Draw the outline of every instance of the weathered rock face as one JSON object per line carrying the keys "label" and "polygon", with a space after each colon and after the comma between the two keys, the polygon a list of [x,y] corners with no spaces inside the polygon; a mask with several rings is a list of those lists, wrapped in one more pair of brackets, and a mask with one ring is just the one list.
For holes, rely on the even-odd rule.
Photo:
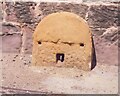
{"label": "weathered rock face", "polygon": [[27,2],[16,2],[15,5],[16,17],[20,19],[17,19],[20,21],[18,22],[24,23],[22,22],[29,24],[34,23],[32,14],[31,14],[30,10],[30,6],[33,6],[34,4],[35,3]]}
{"label": "weathered rock face", "polygon": [[[2,11],[0,14],[2,14],[0,18],[1,23],[5,23],[8,25],[3,24],[2,30],[1,31],[3,32],[0,32],[0,38],[4,38],[3,37],[4,35],[6,39],[7,37],[7,33],[9,36],[9,38],[14,38],[12,34],[17,35],[21,38],[21,42],[17,42],[16,40],[16,43],[20,45],[19,49],[15,49],[16,50],[21,53],[22,52],[18,50],[24,49],[24,53],[27,54],[25,53],[31,54],[32,50],[32,36],[35,29],[38,23],[47,15],[51,13],[65,11],[74,13],[80,16],[86,20],[91,28],[95,45],[97,57],[98,60],[101,64],[102,58],[104,62],[102,62],[108,64],[108,60],[106,58],[110,57],[109,58],[111,60],[116,61],[117,60],[117,46],[120,46],[119,42],[118,41],[118,34],[117,34],[119,30],[117,30],[120,25],[120,23],[118,19],[120,14],[120,6],[118,6],[120,3],[120,2],[115,2],[115,0],[110,1],[108,0],[107,3],[101,2],[100,4],[95,2],[95,0],[83,0],[83,2],[89,1],[91,3],[62,3],[58,2],[54,3],[50,2],[0,2],[0,6],[2,6]],[[112,56],[111,57],[108,56],[110,55],[104,52],[105,50],[103,49],[108,49]],[[13,50],[9,50],[8,48],[7,48],[5,52],[17,52]],[[5,44],[8,46],[12,49],[15,47],[10,46],[11,44],[13,42],[9,42],[10,44]],[[114,62],[109,62],[109,64],[114,64],[112,63]],[[105,0],[98,0],[101,1],[107,1]],[[2,43],[5,43],[3,40]],[[114,56],[116,59],[113,59]],[[117,63],[113,63],[115,64],[117,64]]]}
{"label": "weathered rock face", "polygon": [[[66,12],[62,12],[58,13],[54,13],[49,15],[42,20],[38,25],[33,35],[33,49],[32,58],[33,65],[38,66],[42,66],[40,65],[47,66],[57,66],[72,67],[76,66],[77,67],[84,70],[90,70],[91,68],[92,49],[92,37],[91,32],[87,24],[83,19],[76,15],[72,13]],[[62,62],[64,63],[59,65],[58,61]]]}
{"label": "weathered rock face", "polygon": [[18,53],[19,53],[21,49],[22,39],[22,37],[20,33],[21,29],[20,26],[14,25],[15,24],[6,23],[2,23],[2,31],[0,35],[2,42],[2,52],[15,53],[13,52]]}
{"label": "weathered rock face", "polygon": [[20,26],[11,24],[9,23],[2,23],[2,34],[1,35],[13,34],[16,33],[16,34],[20,33],[21,30]]}
{"label": "weathered rock face", "polygon": [[87,18],[89,18],[88,22],[91,22],[89,23],[97,28],[107,28],[111,26],[119,26],[118,19],[118,6],[114,6],[110,5],[107,6],[99,5],[100,6],[96,5],[98,6],[95,5],[91,6],[89,13],[89,17]]}
{"label": "weathered rock face", "polygon": [[45,16],[52,13],[57,12],[65,11],[70,12],[72,12],[81,16],[81,17],[85,18],[85,14],[87,13],[88,6],[87,6],[84,4],[79,4],[65,3],[48,3],[50,4],[46,3],[40,3],[39,7],[43,14]]}

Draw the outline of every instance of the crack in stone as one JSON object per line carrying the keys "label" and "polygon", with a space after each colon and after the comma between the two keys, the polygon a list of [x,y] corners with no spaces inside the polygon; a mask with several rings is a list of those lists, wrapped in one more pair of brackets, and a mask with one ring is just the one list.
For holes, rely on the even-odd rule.
{"label": "crack in stone", "polygon": [[53,41],[36,41],[38,42],[42,42],[40,43],[44,42],[49,43],[59,44],[57,43],[67,44],[71,46],[75,44],[80,44],[78,45],[83,44],[84,46],[84,43],[78,43],[66,42],[60,42],[60,39],[57,39],[59,40],[55,42]]}

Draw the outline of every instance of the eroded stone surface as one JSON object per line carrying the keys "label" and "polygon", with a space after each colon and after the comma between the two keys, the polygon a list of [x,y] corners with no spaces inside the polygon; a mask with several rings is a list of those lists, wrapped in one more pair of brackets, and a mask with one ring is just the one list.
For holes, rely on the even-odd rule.
{"label": "eroded stone surface", "polygon": [[16,16],[18,19],[17,18],[18,22],[25,23],[29,24],[34,23],[32,14],[31,14],[30,10],[30,6],[31,6],[35,3],[31,2],[33,3],[29,2],[16,2],[15,5],[15,10]]}
{"label": "eroded stone surface", "polygon": [[89,18],[88,21],[90,25],[94,26],[94,28],[109,28],[111,26],[115,26],[119,25],[118,20],[118,15],[119,17],[118,12],[118,7],[116,3],[116,6],[112,5],[106,5],[108,6],[100,5],[92,5],[90,8],[88,18]]}
{"label": "eroded stone surface", "polygon": [[[106,4],[107,3],[102,3],[98,4],[94,3],[89,4],[89,3],[80,4],[68,3],[54,3],[46,2],[48,3],[32,2],[26,2],[28,3],[22,2],[7,2],[3,3],[0,4],[2,4],[2,8],[3,18],[1,18],[7,21],[5,22],[9,24],[9,21],[15,23],[20,23],[21,26],[23,26],[25,24],[30,27],[30,31],[26,33],[21,36],[21,40],[23,37],[27,37],[21,42],[24,43],[24,52],[27,53],[31,54],[31,46],[33,42],[31,42],[32,40],[32,31],[33,33],[35,29],[37,24],[41,21],[41,19],[50,13],[61,11],[66,11],[75,13],[84,18],[88,17],[87,18],[87,20],[91,28],[92,32],[92,34],[96,37],[98,41],[95,40],[93,41],[98,43],[94,45],[97,50],[96,49],[97,58],[99,58],[100,59],[99,61],[101,61],[101,56],[102,54],[98,54],[101,47],[102,48],[104,52],[104,50],[106,46],[111,46],[111,50],[110,48],[111,52],[113,47],[115,47],[120,46],[119,42],[118,41],[117,30],[120,24],[117,21],[120,13],[118,9],[120,9],[120,6],[118,6],[119,2],[110,3]],[[3,36],[3,33],[12,34],[10,35],[14,34],[10,32],[18,33],[20,30],[19,31],[19,26],[13,24],[14,27],[6,26],[6,25],[2,28],[6,30],[3,30],[3,32],[0,32],[0,35]],[[105,46],[103,43],[102,47],[97,46],[97,45],[98,44],[100,44],[104,42],[108,42],[107,43]],[[106,62],[107,53],[103,54],[105,55],[106,55],[104,59]],[[111,31],[112,29],[116,28],[116,31]],[[11,51],[8,48],[7,52]],[[19,11],[24,11],[25,9],[25,12],[21,12]],[[24,17],[24,14],[28,14],[26,15]],[[111,32],[109,35],[109,31]],[[32,23],[31,21],[32,18]],[[28,27],[27,30],[29,29]],[[22,32],[24,33],[23,30]],[[108,64],[107,61],[106,63]],[[31,30],[31,34],[30,32]],[[32,16],[29,16],[30,15]],[[28,17],[30,18],[27,18]],[[26,22],[27,21],[29,22]],[[117,48],[116,49],[117,51]]]}
{"label": "eroded stone surface", "polygon": [[[45,2],[39,4],[41,5],[39,6],[41,11],[42,11],[43,15],[45,15],[45,16],[52,13],[57,12],[65,11],[70,12],[72,12],[79,15],[84,18],[85,18],[86,13],[88,8],[88,6],[84,4],[79,4],[65,3],[43,3]],[[48,10],[51,9],[53,10]]]}
{"label": "eroded stone surface", "polygon": [[5,20],[6,21],[10,22],[8,21],[17,22],[17,19],[15,11],[15,7],[14,2],[6,2],[2,4],[4,5],[4,7],[3,11],[4,9],[4,17],[3,17]]}
{"label": "eroded stone surface", "polygon": [[[116,35],[117,37],[116,31],[111,31],[112,27],[114,29],[111,25],[115,27],[115,28],[120,27],[115,23],[114,25],[113,23],[116,17],[118,18],[119,16],[120,15],[116,16],[117,8],[115,7],[114,8],[110,6],[113,5],[113,3],[110,3],[109,6],[105,4],[102,3],[98,5],[92,2],[94,1],[96,2],[101,1],[105,1],[103,0],[90,0],[90,1],[91,5],[87,4],[84,5],[87,6],[93,6],[93,7],[88,15],[88,21],[91,22],[89,25],[92,26],[92,33],[93,31],[95,45],[97,58],[97,66],[90,72],[81,75],[81,73],[79,69],[74,69],[64,68],[46,68],[42,67],[37,70],[35,66],[31,71],[30,68],[25,66],[26,65],[31,65],[31,55],[29,54],[24,54],[27,55],[21,58],[21,54],[15,54],[15,53],[19,51],[12,51],[11,53],[11,50],[15,50],[15,47],[8,43],[6,43],[7,47],[4,47],[7,52],[7,53],[3,52],[2,57],[4,57],[0,60],[2,63],[2,72],[3,79],[0,79],[4,87],[2,90],[3,93],[8,94],[29,93],[33,94],[37,93],[38,94],[43,92],[69,94],[83,94],[91,93],[95,94],[97,93],[104,94],[108,94],[108,93],[112,94],[116,94],[118,91],[118,86],[117,82],[118,78],[118,68],[114,65],[118,65],[118,51],[117,53],[118,48],[115,44],[119,44],[116,41]],[[65,10],[70,12],[70,11],[77,14],[81,14],[79,15],[84,18],[86,14],[86,11],[89,12],[87,8],[88,7],[78,7],[82,5],[80,4],[73,4],[47,3],[43,4],[44,6],[38,2],[35,5],[27,2],[27,4],[22,4],[25,2],[21,2],[20,6],[16,4],[15,7],[13,2],[8,2],[6,3],[11,3],[13,4],[9,4],[10,8],[5,8],[5,6],[2,6],[4,11],[3,18],[0,18],[6,20],[6,22],[12,21],[13,22],[17,22],[23,24],[25,23],[31,26],[34,31],[35,27],[41,19],[49,13]],[[33,16],[32,20],[36,22],[32,23],[31,24],[30,18],[28,18],[24,17],[24,19],[17,14],[18,16],[15,15],[17,10],[12,10],[18,6],[19,6],[18,9],[23,9],[19,7],[24,7],[29,5],[25,14],[29,14],[29,12],[31,12],[32,16]],[[29,48],[31,51],[31,46],[29,46],[29,45],[32,40],[32,36],[31,38],[32,33],[27,32],[28,39],[25,39],[25,49],[27,45],[27,50],[24,51],[28,53]],[[11,33],[11,36],[7,37],[9,36],[4,37],[4,41],[5,40],[11,41],[11,37],[12,38],[16,38],[17,36],[15,35],[20,35],[20,34],[13,35],[13,37]],[[120,3],[114,2],[114,5],[115,6],[120,7],[120,6],[117,5],[120,4]],[[105,24],[107,20],[106,19],[111,18],[108,22],[107,27]],[[102,13],[106,15],[109,18],[105,18],[102,16]],[[18,44],[18,41],[16,39],[12,40],[13,41]],[[15,88],[20,90],[13,90],[8,88]],[[2,46],[2,42],[0,42],[0,51]],[[110,2],[113,1],[119,1],[117,0],[109,0]],[[101,19],[100,16],[104,19],[100,22],[102,20],[97,20],[100,19]],[[104,6],[108,6],[102,9],[100,9]],[[84,2],[89,1],[89,0],[83,0]],[[0,39],[3,38],[3,34],[0,38]],[[28,15],[24,15],[29,17],[31,17]],[[98,28],[96,28],[96,25],[98,25]],[[9,28],[5,28],[9,31]],[[107,82],[104,85],[103,82]],[[34,90],[34,93],[33,91],[31,92],[30,90]],[[104,27],[104,24],[106,28],[101,28]],[[25,34],[22,35],[26,35],[22,37],[24,37],[27,35]],[[112,11],[107,10],[109,9],[112,10]],[[94,15],[90,16],[89,15],[93,14]],[[112,14],[108,16],[107,14]],[[112,38],[113,36],[113,42],[112,40],[111,42]],[[94,18],[95,20],[96,19],[94,24]],[[115,9],[115,13],[114,15],[114,11]],[[111,32],[109,35],[109,31]],[[80,11],[83,10],[83,12]],[[35,11],[34,9],[35,6]],[[54,6],[54,11],[53,9]],[[12,11],[7,11],[10,10]],[[24,10],[19,10],[22,11]],[[118,14],[120,13],[119,11]],[[10,29],[12,28],[11,26]],[[19,37],[22,38],[21,36]],[[119,46],[120,48],[120,43]],[[27,91],[22,91],[25,90]],[[30,7],[30,11],[29,10]]]}
{"label": "eroded stone surface", "polygon": [[60,66],[70,67],[74,67],[75,66],[82,69],[87,70],[91,68],[92,67],[88,64],[90,63],[91,65],[92,43],[92,38],[90,29],[86,22],[80,17],[79,16],[72,13],[66,12],[61,12],[59,13],[54,13],[49,15],[42,20],[38,25],[33,35],[33,54],[32,52],[33,60],[33,65],[39,66],[43,65],[50,66],[57,66],[57,64],[60,64],[56,61],[57,59],[57,54],[64,54],[64,61],[61,62],[65,63]]}

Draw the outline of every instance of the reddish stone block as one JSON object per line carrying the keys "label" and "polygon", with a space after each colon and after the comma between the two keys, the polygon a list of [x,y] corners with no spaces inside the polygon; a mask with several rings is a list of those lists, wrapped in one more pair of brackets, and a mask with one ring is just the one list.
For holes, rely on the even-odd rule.
{"label": "reddish stone block", "polygon": [[40,3],[40,7],[39,5],[41,12],[42,10],[43,15],[45,16],[52,13],[57,12],[65,11],[70,12],[72,12],[84,18],[85,18],[86,13],[88,8],[88,6],[84,4],[79,4],[65,3]]}
{"label": "reddish stone block", "polygon": [[21,32],[21,30],[20,26],[11,24],[12,23],[5,23],[7,24],[3,23],[2,24],[2,32],[3,36],[4,34],[8,34],[19,33]]}
{"label": "reddish stone block", "polygon": [[21,37],[22,39],[21,34],[12,34],[10,35],[3,35],[2,38],[2,52],[15,53],[19,53],[21,49],[22,40]]}
{"label": "reddish stone block", "polygon": [[23,28],[23,50],[25,54],[31,54],[32,52],[33,40],[32,39],[33,31],[30,27],[26,26]]}
{"label": "reddish stone block", "polygon": [[118,5],[117,4],[115,5],[106,5],[108,6],[104,5],[94,5],[90,6],[90,8],[88,16],[88,21],[91,26],[94,26],[94,28],[108,28],[112,26],[116,26],[120,25],[118,22],[118,16],[119,18],[118,12],[119,14],[118,9]]}
{"label": "reddish stone block", "polygon": [[11,21],[9,22],[13,21],[11,22],[17,22],[17,19],[14,7],[15,7],[14,2],[5,2],[5,6],[4,4],[5,7],[4,12],[5,10],[4,17],[6,21]]}

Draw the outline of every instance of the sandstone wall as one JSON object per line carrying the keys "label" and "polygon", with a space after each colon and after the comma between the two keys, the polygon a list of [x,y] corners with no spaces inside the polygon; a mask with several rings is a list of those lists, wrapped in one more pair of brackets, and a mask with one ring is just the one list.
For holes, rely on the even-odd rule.
{"label": "sandstone wall", "polygon": [[51,13],[55,12],[66,11],[75,13],[79,15],[88,21],[89,26],[90,26],[93,33],[93,37],[96,51],[97,58],[97,62],[117,65],[118,63],[117,57],[118,51],[117,46],[119,45],[120,46],[118,43],[118,28],[120,25],[120,23],[118,19],[120,16],[120,6],[118,6],[120,2],[114,0],[111,2],[101,2],[105,0],[103,0],[99,3],[95,2],[86,3],[90,0],[87,1],[83,0],[82,3],[67,3],[60,2],[62,3],[53,2],[55,3],[49,2],[0,2],[0,5],[2,9],[0,13],[1,14],[0,20],[2,27],[2,29],[0,33],[0,39],[2,39],[2,43],[0,47],[1,48],[3,53],[16,53],[31,54],[32,50],[32,35],[38,22],[40,22],[43,17]]}

